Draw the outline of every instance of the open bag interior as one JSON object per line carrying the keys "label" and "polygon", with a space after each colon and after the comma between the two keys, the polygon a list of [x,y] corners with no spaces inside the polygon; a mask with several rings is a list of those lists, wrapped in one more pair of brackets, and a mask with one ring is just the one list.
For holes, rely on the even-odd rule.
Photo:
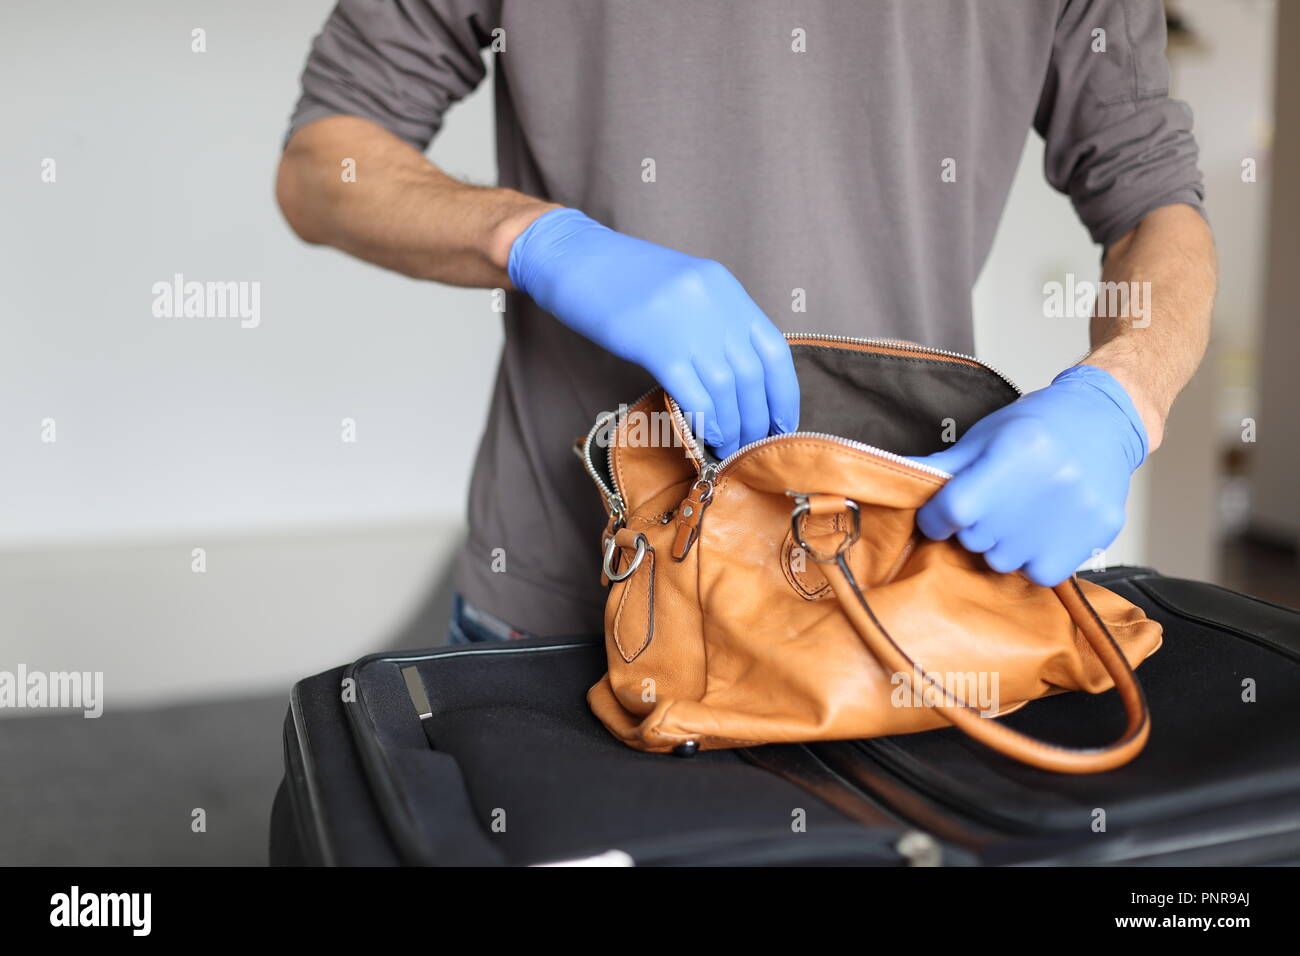
{"label": "open bag interior", "polygon": [[980,419],[1020,397],[1017,388],[983,365],[929,355],[907,355],[842,345],[794,343],[791,348],[800,388],[799,432],[831,435],[905,456],[923,456],[943,450]]}

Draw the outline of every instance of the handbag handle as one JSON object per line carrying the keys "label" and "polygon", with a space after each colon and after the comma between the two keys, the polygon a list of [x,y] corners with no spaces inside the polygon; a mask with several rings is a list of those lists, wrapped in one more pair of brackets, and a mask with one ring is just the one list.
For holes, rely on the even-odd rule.
{"label": "handbag handle", "polygon": [[[944,703],[934,707],[947,720],[970,737],[1003,754],[1031,766],[1062,773],[1085,774],[1110,770],[1129,762],[1142,750],[1150,734],[1150,718],[1145,696],[1125,656],[1073,576],[1052,589],[1114,683],[1127,717],[1127,726],[1118,740],[1098,748],[1071,748],[1036,739],[985,717],[938,683],[903,650],[876,616],[847,563],[848,540],[832,555],[821,555],[824,571],[844,611],[863,642],[880,663],[894,672],[918,675],[939,693]],[[820,555],[810,551],[816,561]]]}

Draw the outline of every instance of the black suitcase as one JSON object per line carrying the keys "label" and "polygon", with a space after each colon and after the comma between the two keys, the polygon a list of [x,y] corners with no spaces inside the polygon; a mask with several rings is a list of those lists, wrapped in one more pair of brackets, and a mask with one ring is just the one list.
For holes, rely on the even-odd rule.
{"label": "black suitcase", "polygon": [[[1138,671],[1152,710],[1153,732],[1145,753],[1124,768],[1093,776],[1060,776],[1017,764],[950,729],[891,738],[708,752],[685,758],[637,753],[616,742],[588,711],[584,693],[605,669],[601,638],[504,642],[368,657],[297,683],[285,725],[285,775],[272,812],[271,859],[276,864],[377,865],[510,865],[566,862],[617,865],[853,865],[1142,864],[1227,865],[1300,862],[1300,613],[1209,584],[1161,576],[1150,569],[1125,567],[1086,575],[1138,604],[1165,627],[1164,646]],[[1023,731],[1080,747],[1114,737],[1124,717],[1113,693],[1051,696],[1002,719]]]}

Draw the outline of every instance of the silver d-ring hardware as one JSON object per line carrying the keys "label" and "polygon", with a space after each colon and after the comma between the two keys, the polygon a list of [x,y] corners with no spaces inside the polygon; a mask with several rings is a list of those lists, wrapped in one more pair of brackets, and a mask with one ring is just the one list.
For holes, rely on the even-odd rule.
{"label": "silver d-ring hardware", "polygon": [[612,571],[612,562],[618,548],[612,536],[606,540],[602,569],[607,579],[612,582],[622,581],[629,577],[636,571],[643,559],[648,548],[648,542],[644,534],[637,534],[635,541],[635,552],[632,560],[626,570],[619,572]]}
{"label": "silver d-ring hardware", "polygon": [[791,513],[792,536],[796,544],[817,563],[830,563],[846,552],[860,537],[861,523],[861,514],[858,504],[850,499],[844,499],[844,503],[851,516],[851,525],[834,553],[826,553],[812,547],[804,539],[800,520],[812,509],[807,495],[794,494],[796,503]]}

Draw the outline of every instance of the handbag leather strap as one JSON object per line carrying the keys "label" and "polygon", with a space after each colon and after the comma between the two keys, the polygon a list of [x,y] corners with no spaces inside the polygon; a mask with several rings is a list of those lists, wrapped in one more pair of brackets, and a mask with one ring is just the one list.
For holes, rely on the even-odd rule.
{"label": "handbag leather strap", "polygon": [[1073,576],[1052,589],[1115,684],[1127,716],[1127,725],[1119,740],[1099,748],[1071,748],[1036,739],[986,717],[936,682],[903,650],[876,616],[841,552],[822,566],[844,611],[866,646],[886,668],[915,680],[917,675],[935,689],[943,703],[935,706],[945,719],[969,736],[995,750],[1028,765],[1061,773],[1085,774],[1113,769],[1131,760],[1143,749],[1150,732],[1150,717],[1143,691],[1124,655]]}

